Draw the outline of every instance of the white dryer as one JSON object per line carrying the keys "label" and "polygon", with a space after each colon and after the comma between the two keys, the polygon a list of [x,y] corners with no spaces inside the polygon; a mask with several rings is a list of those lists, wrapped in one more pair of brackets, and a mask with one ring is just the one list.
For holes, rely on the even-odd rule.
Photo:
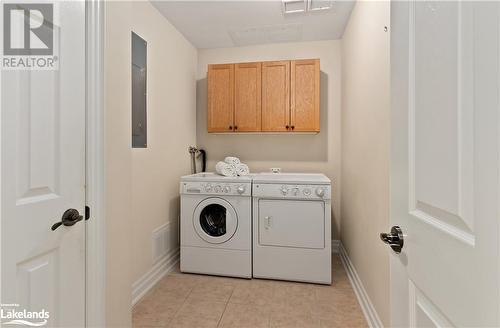
{"label": "white dryer", "polygon": [[331,284],[331,182],[327,177],[321,174],[300,174],[284,173],[276,174],[262,173],[254,176],[253,183],[253,276],[259,278],[266,278]]}
{"label": "white dryer", "polygon": [[186,272],[251,278],[252,274],[251,239],[251,210],[251,182],[251,177],[224,177],[211,173],[200,173],[182,177],[180,185],[181,200],[180,235],[181,248],[180,253],[180,268],[182,272]]}

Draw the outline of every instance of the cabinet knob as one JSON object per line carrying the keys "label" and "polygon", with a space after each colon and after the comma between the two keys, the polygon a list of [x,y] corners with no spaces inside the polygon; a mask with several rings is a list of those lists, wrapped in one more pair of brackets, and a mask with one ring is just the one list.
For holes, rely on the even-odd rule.
{"label": "cabinet knob", "polygon": [[234,128],[231,126],[229,126],[229,129],[232,130]]}
{"label": "cabinet knob", "polygon": [[234,130],[237,130],[238,127],[236,126],[234,126]]}
{"label": "cabinet knob", "polygon": [[293,131],[295,127],[292,125],[291,128]]}
{"label": "cabinet knob", "polygon": [[287,124],[285,127],[288,131],[289,127]]}

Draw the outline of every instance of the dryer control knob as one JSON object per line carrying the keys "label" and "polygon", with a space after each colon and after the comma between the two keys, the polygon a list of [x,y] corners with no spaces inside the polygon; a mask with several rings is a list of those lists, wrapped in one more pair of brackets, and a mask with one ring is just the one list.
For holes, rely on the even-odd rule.
{"label": "dryer control knob", "polygon": [[317,188],[316,191],[317,196],[322,197],[325,195],[325,191],[324,188]]}
{"label": "dryer control knob", "polygon": [[222,191],[222,189],[220,185],[216,185],[214,189],[216,193],[218,193]]}
{"label": "dryer control knob", "polygon": [[283,196],[286,196],[288,193],[288,188],[286,186],[282,186],[280,189],[281,192]]}
{"label": "dryer control knob", "polygon": [[237,191],[239,194],[243,194],[244,193],[246,188],[245,187],[244,185],[241,185],[237,187]]}
{"label": "dryer control knob", "polygon": [[311,194],[311,190],[309,188],[305,188],[303,191],[303,194],[306,196],[310,196]]}

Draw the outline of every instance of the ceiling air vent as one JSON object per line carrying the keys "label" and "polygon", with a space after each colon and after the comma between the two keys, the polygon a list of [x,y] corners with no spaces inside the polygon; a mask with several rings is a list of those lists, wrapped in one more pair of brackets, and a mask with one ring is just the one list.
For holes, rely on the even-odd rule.
{"label": "ceiling air vent", "polygon": [[330,10],[332,7],[332,1],[326,0],[308,0],[308,11],[313,11],[311,12],[320,11]]}
{"label": "ceiling air vent", "polygon": [[285,15],[290,14],[305,13],[307,10],[307,1],[305,0],[282,0],[282,6],[283,14]]}
{"label": "ceiling air vent", "polygon": [[331,9],[333,1],[329,0],[282,0],[282,7],[283,15],[298,14],[305,14],[309,12],[327,11]]}

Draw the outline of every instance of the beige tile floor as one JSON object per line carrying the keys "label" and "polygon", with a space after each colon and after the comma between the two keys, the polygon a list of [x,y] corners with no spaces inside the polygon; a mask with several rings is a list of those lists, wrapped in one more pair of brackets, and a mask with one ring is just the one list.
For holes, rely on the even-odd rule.
{"label": "beige tile floor", "polygon": [[189,274],[174,272],[167,276],[133,308],[133,327],[182,327],[197,328],[224,327],[257,328],[298,327],[302,328],[313,327],[368,327],[339,257],[334,254],[332,263],[333,284],[328,286],[300,283],[254,279],[250,280]]}

